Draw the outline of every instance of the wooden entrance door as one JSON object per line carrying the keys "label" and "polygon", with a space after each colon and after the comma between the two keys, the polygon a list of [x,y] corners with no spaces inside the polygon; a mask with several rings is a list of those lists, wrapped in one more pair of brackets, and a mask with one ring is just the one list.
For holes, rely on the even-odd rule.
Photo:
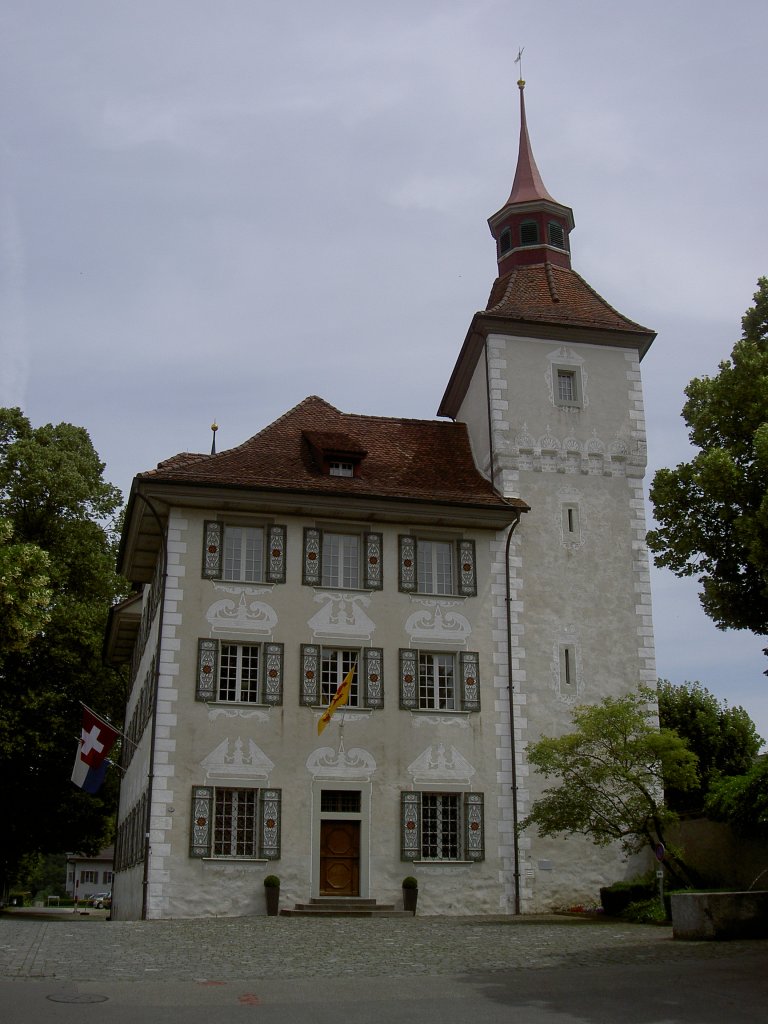
{"label": "wooden entrance door", "polygon": [[320,876],[319,893],[325,896],[331,895],[344,897],[359,896],[360,840],[360,821],[337,821],[321,821]]}

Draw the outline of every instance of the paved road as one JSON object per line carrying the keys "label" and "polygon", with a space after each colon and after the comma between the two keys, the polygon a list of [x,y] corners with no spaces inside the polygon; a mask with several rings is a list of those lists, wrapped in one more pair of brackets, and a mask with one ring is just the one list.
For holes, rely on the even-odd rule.
{"label": "paved road", "polygon": [[574,1022],[620,1024],[757,1024],[768,1017],[768,942],[698,943],[672,941],[670,929],[575,917],[362,919],[250,918],[191,921],[110,922],[96,912],[90,915],[0,916],[0,1014],[6,1024],[36,1024],[43,1017],[60,1024],[109,1015],[111,1024],[151,1024],[217,1024],[231,1021],[233,1014],[251,1012],[257,1024],[338,1024],[341,1016],[351,1024],[409,1024],[455,1024],[476,1018],[482,1024],[570,1024]]}

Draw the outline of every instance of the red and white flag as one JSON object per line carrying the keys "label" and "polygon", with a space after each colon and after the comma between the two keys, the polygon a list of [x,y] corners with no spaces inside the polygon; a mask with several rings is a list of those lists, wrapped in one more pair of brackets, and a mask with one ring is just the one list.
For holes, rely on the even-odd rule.
{"label": "red and white flag", "polygon": [[71,778],[76,785],[90,793],[96,793],[103,782],[106,771],[106,760],[118,736],[119,732],[89,709],[83,706],[83,724],[76,757]]}

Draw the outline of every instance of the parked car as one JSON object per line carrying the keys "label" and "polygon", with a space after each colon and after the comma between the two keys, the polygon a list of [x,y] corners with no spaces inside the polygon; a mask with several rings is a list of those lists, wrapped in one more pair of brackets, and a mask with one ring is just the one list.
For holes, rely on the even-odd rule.
{"label": "parked car", "polygon": [[89,905],[95,909],[108,909],[111,905],[111,891],[93,894],[89,898]]}

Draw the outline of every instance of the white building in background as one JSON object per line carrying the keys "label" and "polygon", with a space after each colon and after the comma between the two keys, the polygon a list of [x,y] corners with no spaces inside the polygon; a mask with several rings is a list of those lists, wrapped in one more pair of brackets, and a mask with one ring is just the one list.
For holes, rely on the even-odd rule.
{"label": "white building in background", "polygon": [[[509,200],[489,221],[497,246],[498,274],[486,309],[475,315],[438,412],[455,422],[350,415],[312,396],[238,447],[215,455],[177,455],[134,479],[118,566],[138,590],[112,612],[107,640],[110,661],[131,666],[112,915],[121,919],[264,913],[264,875],[280,876],[282,906],[332,897],[399,904],[402,878],[413,873],[419,881],[420,913],[510,913],[542,910],[595,898],[600,885],[620,877],[625,867],[617,851],[515,833],[542,784],[526,764],[526,744],[569,727],[572,707],[655,681],[642,485],[645,441],[639,362],[655,335],[612,310],[570,267],[571,212],[546,193],[529,146],[521,82],[521,140],[517,171]],[[338,685],[356,665],[351,700],[319,737],[318,721]]]}

